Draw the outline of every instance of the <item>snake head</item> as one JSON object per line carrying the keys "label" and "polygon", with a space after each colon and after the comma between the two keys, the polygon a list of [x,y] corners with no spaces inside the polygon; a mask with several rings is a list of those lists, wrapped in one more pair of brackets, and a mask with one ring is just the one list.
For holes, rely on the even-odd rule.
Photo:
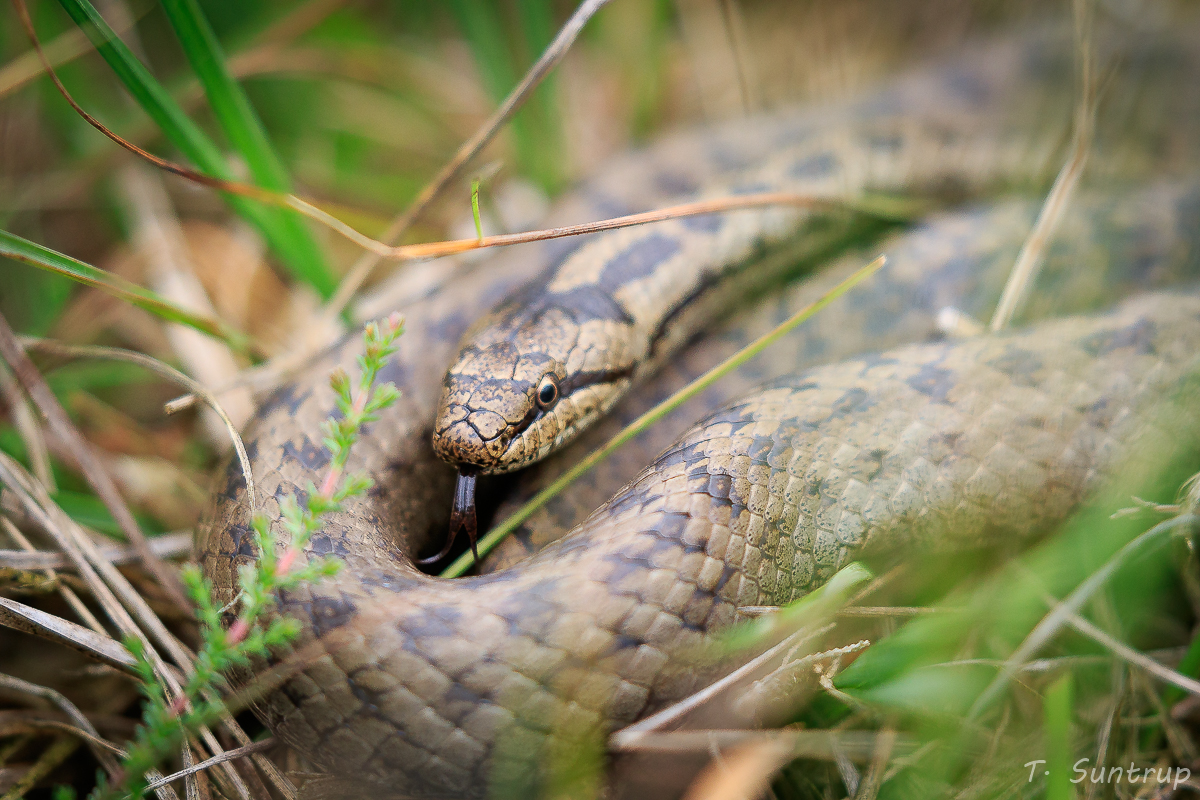
{"label": "snake head", "polygon": [[525,299],[505,304],[468,334],[446,376],[434,426],[433,448],[442,459],[480,474],[497,474],[512,471],[542,459],[605,412],[628,388],[634,370],[619,328],[569,307],[532,303]]}

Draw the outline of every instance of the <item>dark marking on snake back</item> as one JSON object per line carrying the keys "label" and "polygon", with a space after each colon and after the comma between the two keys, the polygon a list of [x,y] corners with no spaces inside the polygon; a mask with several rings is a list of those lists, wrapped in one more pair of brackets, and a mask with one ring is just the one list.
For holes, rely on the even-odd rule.
{"label": "dark marking on snake back", "polygon": [[343,596],[338,599],[327,597],[317,597],[312,600],[310,613],[314,631],[319,637],[344,625],[353,619],[357,611],[355,604]]}
{"label": "dark marking on snake back", "polygon": [[606,263],[597,280],[597,284],[610,292],[615,292],[630,282],[644,278],[654,273],[664,262],[678,254],[682,250],[679,238],[658,233],[654,233],[633,243],[623,251],[610,258]]}
{"label": "dark marking on snake back", "polygon": [[1037,383],[1037,374],[1042,370],[1044,365],[1042,359],[1032,352],[1009,344],[1000,356],[986,362],[991,367],[1009,376],[1015,385],[1022,386],[1031,386]]}
{"label": "dark marking on snake back", "polygon": [[290,459],[300,462],[307,470],[318,471],[324,468],[329,462],[330,456],[328,451],[323,447],[318,447],[305,436],[299,448],[291,441],[285,443],[282,449],[284,459]]}
{"label": "dark marking on snake back", "polygon": [[341,538],[335,539],[324,533],[318,533],[312,537],[308,549],[312,554],[322,556],[335,555],[343,557],[347,556],[351,553]]}
{"label": "dark marking on snake back", "polygon": [[[226,481],[218,496],[229,501],[237,501],[246,487],[245,477],[237,460],[232,460],[226,470]],[[252,460],[254,456],[248,453],[248,458]]]}
{"label": "dark marking on snake back", "polygon": [[1140,319],[1130,325],[1119,329],[1098,332],[1082,339],[1080,345],[1084,351],[1093,356],[1105,355],[1119,349],[1132,348],[1136,353],[1146,355],[1155,353],[1154,341],[1157,328],[1151,320]]}
{"label": "dark marking on snake back", "polygon": [[664,171],[656,174],[653,181],[656,188],[666,196],[680,196],[692,194],[699,190],[699,186],[689,175],[681,173]]}
{"label": "dark marking on snake back", "polygon": [[652,353],[658,344],[673,325],[677,318],[695,304],[701,296],[714,288],[721,280],[722,275],[710,273],[695,283],[690,292],[672,305],[665,315],[661,317],[655,329],[648,340],[648,351]]}
{"label": "dark marking on snake back", "polygon": [[720,230],[724,223],[724,217],[719,214],[705,214],[696,216],[682,217],[679,222],[688,230],[703,233],[714,234]]}
{"label": "dark marking on snake back", "polygon": [[300,407],[307,398],[311,396],[311,390],[303,389],[296,383],[289,383],[271,394],[258,410],[258,415],[264,417],[269,415],[277,409],[286,407],[290,414],[294,415],[298,413]]}
{"label": "dark marking on snake back", "polygon": [[566,312],[578,324],[594,320],[609,320],[632,325],[633,319],[622,305],[613,297],[609,288],[595,285],[576,287],[566,292],[548,295],[538,304],[537,313],[541,313],[551,308],[558,308]]}
{"label": "dark marking on snake back", "polygon": [[834,155],[827,153],[819,153],[803,159],[791,166],[788,170],[788,176],[798,179],[813,179],[826,178],[833,174],[840,164]]}
{"label": "dark marking on snake back", "polygon": [[232,555],[256,559],[259,553],[255,539],[248,526],[238,524],[229,527],[229,534],[234,547]]}
{"label": "dark marking on snake back", "polygon": [[957,376],[953,371],[942,368],[935,363],[924,363],[916,374],[908,378],[906,382],[911,388],[929,397],[940,404],[945,402],[949,394],[957,384]]}

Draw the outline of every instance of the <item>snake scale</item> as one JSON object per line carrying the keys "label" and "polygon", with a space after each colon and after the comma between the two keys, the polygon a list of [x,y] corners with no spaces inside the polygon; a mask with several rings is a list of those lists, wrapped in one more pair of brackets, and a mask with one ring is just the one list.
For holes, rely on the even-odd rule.
{"label": "snake scale", "polygon": [[[1149,294],[1105,314],[1068,317],[1000,336],[907,345],[873,356],[852,356],[930,337],[943,305],[981,314],[992,304],[1037,206],[1019,200],[940,214],[882,244],[892,260],[871,286],[845,297],[727,385],[715,388],[542,511],[481,576],[446,582],[420,574],[410,561],[419,548],[444,536],[456,473],[433,453],[431,434],[443,376],[467,327],[545,267],[643,234],[554,243],[538,259],[518,250],[455,275],[451,285],[406,309],[407,331],[381,379],[396,382],[404,397],[371,427],[351,458],[377,485],[331,518],[304,555],[339,557],[346,565],[337,578],[285,594],[279,606],[302,622],[304,667],[265,697],[256,709],[277,735],[320,767],[375,793],[426,796],[534,796],[560,766],[601,735],[697,688],[706,679],[672,657],[739,619],[739,606],[784,603],[802,595],[859,553],[921,546],[948,549],[1032,536],[1068,513],[1114,469],[1160,437],[1153,422],[1157,401],[1192,374],[1200,348],[1200,298],[1186,294]],[[837,191],[851,195],[869,187],[961,195],[1042,178],[1053,148],[1032,145],[1013,123],[1034,111],[1055,124],[1070,115],[1061,93],[1063,62],[1042,36],[977,47],[967,58],[915,73],[862,100],[679,135],[624,159],[562,203],[560,217],[577,219],[624,213],[741,180],[806,162],[837,141]],[[1176,284],[1197,276],[1200,188],[1177,181],[1120,196],[1096,195],[1072,206],[1061,237],[1086,249],[1051,250],[1044,280],[1062,302],[1030,306],[1031,317],[1094,309],[1133,289]],[[353,362],[362,341],[349,336],[268,398],[245,433],[262,508],[275,520],[280,499],[315,479],[327,463],[318,425],[335,407],[328,372]],[[849,261],[781,296],[765,300],[746,322],[713,329],[570,447],[581,448],[830,284]],[[233,600],[238,566],[254,558],[242,474],[230,465],[199,530],[198,556],[222,601]],[[819,239],[815,221],[791,211],[747,214],[761,221],[713,266],[788,251],[788,227]],[[518,493],[538,484],[564,453],[538,465]],[[728,404],[696,425],[681,415]],[[697,232],[681,222],[662,229],[681,240]],[[591,500],[618,493],[585,519]],[[528,549],[539,551],[515,566],[498,570]],[[808,364],[850,359],[783,377]],[[767,385],[728,403],[746,384]],[[866,130],[849,141],[827,133]]]}

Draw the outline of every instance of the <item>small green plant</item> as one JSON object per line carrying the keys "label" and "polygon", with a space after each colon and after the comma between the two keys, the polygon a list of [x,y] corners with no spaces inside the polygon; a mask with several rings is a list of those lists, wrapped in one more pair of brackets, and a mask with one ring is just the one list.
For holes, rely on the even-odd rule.
{"label": "small green plant", "polygon": [[[170,701],[140,639],[129,638],[125,644],[135,657],[145,702],[142,721],[123,761],[122,794],[136,799],[144,795],[147,786],[146,773],[166,759],[188,733],[216,720],[224,709],[218,691],[224,672],[267,656],[269,652],[297,638],[300,628],[297,620],[279,616],[264,625],[261,618],[275,606],[278,593],[334,575],[342,564],[334,559],[314,559],[299,567],[295,562],[328,513],[337,511],[346,499],[364,493],[372,484],[366,474],[345,472],[348,458],[363,426],[377,419],[378,413],[398,400],[399,391],[391,382],[375,387],[376,376],[396,349],[395,341],[403,332],[402,318],[395,313],[382,324],[369,323],[364,330],[365,351],[358,361],[360,377],[356,388],[345,371],[337,369],[330,378],[341,417],[330,417],[323,425],[324,442],[331,455],[330,467],[319,487],[308,483],[303,504],[291,495],[281,502],[280,514],[291,543],[278,555],[269,519],[261,513],[252,522],[260,558],[240,569],[237,619],[226,629],[220,622],[224,609],[213,600],[211,585],[194,565],[185,569],[183,578],[196,608],[202,639],[193,672],[179,696]],[[102,784],[96,794],[106,794]]]}

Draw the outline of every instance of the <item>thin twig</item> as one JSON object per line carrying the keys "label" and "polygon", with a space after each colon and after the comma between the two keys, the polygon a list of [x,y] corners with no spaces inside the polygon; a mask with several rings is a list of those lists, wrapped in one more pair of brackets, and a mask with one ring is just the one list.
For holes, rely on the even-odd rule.
{"label": "thin twig", "polygon": [[1043,263],[1046,246],[1054,235],[1064,212],[1072,197],[1086,164],[1091,147],[1096,102],[1091,54],[1090,0],[1074,0],[1073,6],[1076,26],[1076,45],[1081,83],[1080,98],[1076,108],[1073,142],[1069,157],[1059,173],[1017,258],[989,327],[995,333],[1008,326],[1034,283]]}
{"label": "thin twig", "polygon": [[98,749],[121,757],[125,753],[120,747],[78,726],[59,719],[48,719],[41,715],[27,720],[15,722],[4,726],[5,735],[13,734],[19,731],[56,731],[66,733],[92,745]]}
{"label": "thin twig", "polygon": [[[1109,745],[1126,695],[1125,682],[1126,666],[1114,660],[1112,668],[1114,685],[1109,693],[1110,707],[1100,730],[1096,753],[1095,764],[1107,764]],[[1093,800],[1101,784],[1094,782],[1090,782],[1085,795],[1085,800]]]}
{"label": "thin twig", "polygon": [[1031,655],[1047,643],[1068,621],[1068,615],[1077,614],[1082,607],[1108,580],[1119,567],[1148,547],[1161,545],[1165,535],[1178,529],[1195,526],[1200,519],[1197,515],[1185,514],[1160,523],[1129,542],[1077,587],[1061,604],[1057,606],[1038,623],[1021,644],[1003,664],[996,676],[978,697],[968,712],[967,719],[974,720],[996,699]]}
{"label": "thin twig", "polygon": [[773,659],[786,653],[791,647],[819,637],[833,628],[830,624],[815,631],[803,630],[798,631],[719,680],[662,710],[612,734],[609,739],[609,747],[615,751],[634,749],[644,736],[671,724],[696,708],[737,683]]}
{"label": "thin twig", "polygon": [[[208,293],[200,281],[180,222],[164,185],[162,175],[139,163],[132,163],[120,172],[118,183],[128,204],[133,223],[130,237],[136,248],[145,255],[149,263],[148,279],[152,288],[166,299],[191,312],[208,317],[217,316]],[[203,386],[227,382],[239,372],[232,347],[183,324],[165,324],[166,336],[176,357],[186,370]],[[242,389],[225,395],[224,411],[217,414],[236,444],[236,428],[244,424],[253,413],[254,405],[248,390]],[[203,414],[202,419],[207,437],[219,445],[224,437],[210,414]]]}
{"label": "thin twig", "polygon": [[[37,550],[31,546],[22,550],[0,550],[0,567],[25,570],[72,570],[74,566],[66,556],[60,553]],[[186,556],[191,552],[193,534],[189,531],[181,531],[155,536],[148,540],[151,548],[162,558],[177,558]],[[99,552],[109,562],[118,565],[130,563],[138,559],[137,553],[129,545],[102,545]],[[7,532],[12,536],[13,530],[7,529],[11,523],[6,519],[0,519],[0,525],[4,525]]]}
{"label": "thin twig", "polygon": [[891,758],[898,740],[897,732],[893,727],[887,726],[880,731],[875,742],[875,747],[866,776],[860,785],[854,800],[874,800],[879,790],[882,785],[887,766]]}
{"label": "thin twig", "polygon": [[33,766],[4,794],[0,796],[0,800],[23,800],[24,796],[40,781],[48,775],[78,748],[79,740],[68,737],[58,737],[42,752]]}
{"label": "thin twig", "polygon": [[[57,589],[60,595],[77,615],[94,633],[107,636],[107,632],[86,605],[70,587],[60,584]],[[36,550],[32,544],[7,517],[0,517],[0,525],[19,547],[23,548],[22,555],[34,554],[56,556],[52,553],[43,554]],[[29,569],[44,569],[47,577],[52,580],[58,579],[53,567],[25,567]],[[65,567],[68,560],[63,558]]]}
{"label": "thin twig", "polygon": [[[459,173],[466,164],[476,157],[546,76],[560,61],[572,45],[584,26],[610,0],[584,0],[563,26],[555,38],[496,110],[422,191],[407,210],[393,220],[381,237],[383,242],[391,244],[398,240],[429,205]],[[324,313],[329,319],[338,316],[381,259],[376,254],[368,253],[358,259],[341,282],[333,296],[326,305]]]}
{"label": "thin twig", "polygon": [[883,617],[924,615],[943,612],[947,609],[927,607],[880,606],[882,607],[852,606],[838,611],[838,616],[849,617]]}
{"label": "thin twig", "polygon": [[96,745],[96,741],[101,739],[98,732],[91,722],[71,701],[55,690],[8,675],[0,673],[0,687],[41,698],[54,704],[84,731],[89,734],[87,742],[96,758],[108,773],[110,780],[116,780],[120,770],[119,764],[108,749]]}
{"label": "thin twig", "polygon": [[[31,49],[12,59],[0,69],[0,100],[43,74],[44,68],[36,52]],[[83,31],[75,26],[53,39],[43,47],[47,60],[54,66],[61,66],[93,51],[93,47]],[[123,34],[128,28],[152,8],[154,4],[148,3],[135,14],[129,14],[112,27],[117,34]]]}
{"label": "thin twig", "polygon": [[739,86],[739,91],[744,112],[748,114],[758,109],[760,103],[756,89],[758,82],[755,71],[752,66],[745,27],[740,11],[734,0],[720,0],[719,4],[732,53]]}
{"label": "thin twig", "polygon": [[34,474],[51,492],[57,491],[49,456],[49,452],[40,426],[37,422],[29,403],[21,392],[18,384],[10,370],[0,365],[0,391],[9,410],[10,417],[25,445]]}
{"label": "thin twig", "polygon": [[65,619],[5,597],[0,597],[0,625],[25,632],[71,648],[98,662],[128,674],[134,675],[136,662],[132,656],[122,644],[109,636],[102,628],[95,630],[78,625]]}
{"label": "thin twig", "polygon": [[1076,613],[1068,613],[1065,617],[1066,623],[1079,632],[1095,641],[1118,657],[1143,670],[1194,695],[1200,695],[1200,682],[1162,664],[1121,642]]}
{"label": "thin twig", "polygon": [[[648,733],[626,749],[630,751],[669,753],[708,753],[714,748],[721,750],[756,741],[773,741],[787,744],[791,748],[793,757],[834,760],[836,750],[841,750],[852,760],[863,762],[870,760],[880,749],[885,732],[780,729],[776,730],[715,729]],[[893,730],[893,741],[889,753],[898,750],[912,750],[912,741],[900,741]]]}
{"label": "thin twig", "polygon": [[211,758],[148,784],[146,790],[152,790],[187,776],[206,770],[215,765],[264,751],[278,743],[272,738],[226,751],[219,755]]}
{"label": "thin twig", "polygon": [[765,709],[769,708],[773,711],[778,711],[777,707],[770,706],[779,698],[792,694],[801,676],[808,671],[815,675],[823,689],[828,681],[824,663],[839,664],[844,656],[863,651],[870,646],[870,640],[860,640],[851,644],[814,653],[799,658],[795,648],[788,652],[780,666],[749,686],[738,701],[738,709],[744,716],[755,719],[761,718]]}
{"label": "thin twig", "polygon": [[764,192],[690,202],[655,210],[597,221],[548,229],[409,245],[391,246],[360,233],[331,215],[297,199],[290,200],[286,205],[323,223],[336,232],[378,257],[397,260],[426,259],[458,254],[479,249],[528,243],[606,231],[680,218],[747,209],[782,205],[836,210],[871,211],[871,207],[861,207],[853,202],[787,192]]}

